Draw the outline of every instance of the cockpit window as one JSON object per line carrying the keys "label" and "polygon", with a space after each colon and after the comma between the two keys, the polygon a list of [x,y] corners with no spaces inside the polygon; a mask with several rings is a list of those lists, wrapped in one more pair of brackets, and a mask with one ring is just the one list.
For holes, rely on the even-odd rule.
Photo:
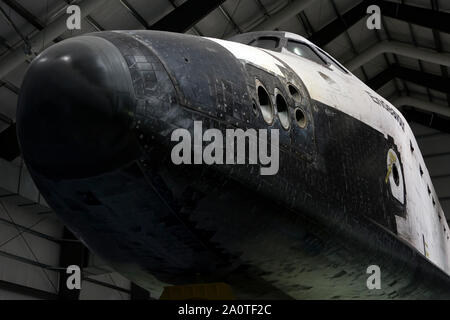
{"label": "cockpit window", "polygon": [[287,50],[297,55],[302,57],[313,61],[320,64],[324,65],[326,64],[324,60],[306,44],[300,42],[294,41],[289,40],[287,44]]}
{"label": "cockpit window", "polygon": [[280,40],[279,38],[273,37],[261,37],[259,38],[254,40],[249,43],[250,46],[252,46],[270,50],[274,50],[274,49],[278,48]]}

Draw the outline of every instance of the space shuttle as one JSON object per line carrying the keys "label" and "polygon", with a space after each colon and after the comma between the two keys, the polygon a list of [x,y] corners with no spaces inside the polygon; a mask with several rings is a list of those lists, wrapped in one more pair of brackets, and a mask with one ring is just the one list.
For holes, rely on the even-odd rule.
{"label": "space shuttle", "polygon": [[[91,250],[124,276],[154,293],[168,285],[221,282],[229,284],[240,299],[450,299],[450,232],[419,147],[406,120],[394,106],[367,86],[326,52],[299,35],[280,31],[244,33],[226,40],[147,30],[99,32],[67,39],[48,48],[35,58],[28,70],[21,89],[17,114],[17,133],[24,160],[37,186],[47,202],[68,228]],[[229,148],[230,142],[216,143],[208,161],[204,155],[208,147],[221,136],[228,138],[230,130],[260,135],[257,147]],[[183,133],[190,133],[192,148],[179,151],[180,161],[174,161],[173,156]],[[378,288],[371,288],[368,282],[374,265],[382,277]],[[241,141],[255,141],[248,134]]]}

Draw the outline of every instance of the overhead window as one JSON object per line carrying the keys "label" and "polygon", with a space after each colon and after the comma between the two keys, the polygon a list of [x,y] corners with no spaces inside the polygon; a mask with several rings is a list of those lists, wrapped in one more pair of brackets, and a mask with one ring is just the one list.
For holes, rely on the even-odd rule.
{"label": "overhead window", "polygon": [[315,62],[324,65],[326,64],[324,60],[309,46],[303,43],[289,40],[287,44],[287,50],[297,55]]}
{"label": "overhead window", "polygon": [[249,45],[252,46],[261,48],[271,50],[277,49],[279,46],[279,42],[280,42],[279,38],[275,37],[261,37],[257,39],[250,42]]}

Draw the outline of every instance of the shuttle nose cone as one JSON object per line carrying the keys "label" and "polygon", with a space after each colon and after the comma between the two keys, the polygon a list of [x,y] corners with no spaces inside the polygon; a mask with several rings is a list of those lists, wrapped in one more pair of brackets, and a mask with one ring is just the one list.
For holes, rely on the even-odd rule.
{"label": "shuttle nose cone", "polygon": [[92,36],[84,36],[63,41],[51,47],[38,56],[29,67],[21,89],[17,114],[18,136],[24,158],[28,166],[43,175],[55,178],[80,178],[99,174],[108,171],[133,159],[138,151],[130,128],[134,111],[134,96],[131,79],[125,60],[115,46],[104,39]]}

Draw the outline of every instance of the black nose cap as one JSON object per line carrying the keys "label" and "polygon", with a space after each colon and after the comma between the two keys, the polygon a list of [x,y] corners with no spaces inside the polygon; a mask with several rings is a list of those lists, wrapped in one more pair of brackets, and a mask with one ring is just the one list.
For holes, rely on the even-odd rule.
{"label": "black nose cap", "polygon": [[130,73],[124,59],[116,47],[106,40],[93,36],[83,36],[64,41],[49,48],[35,59],[28,70],[21,89],[17,117],[18,136],[24,158],[28,166],[40,173],[49,177],[66,178],[80,178],[99,174],[110,171],[136,158],[139,149],[130,128],[134,111],[134,96]]}

